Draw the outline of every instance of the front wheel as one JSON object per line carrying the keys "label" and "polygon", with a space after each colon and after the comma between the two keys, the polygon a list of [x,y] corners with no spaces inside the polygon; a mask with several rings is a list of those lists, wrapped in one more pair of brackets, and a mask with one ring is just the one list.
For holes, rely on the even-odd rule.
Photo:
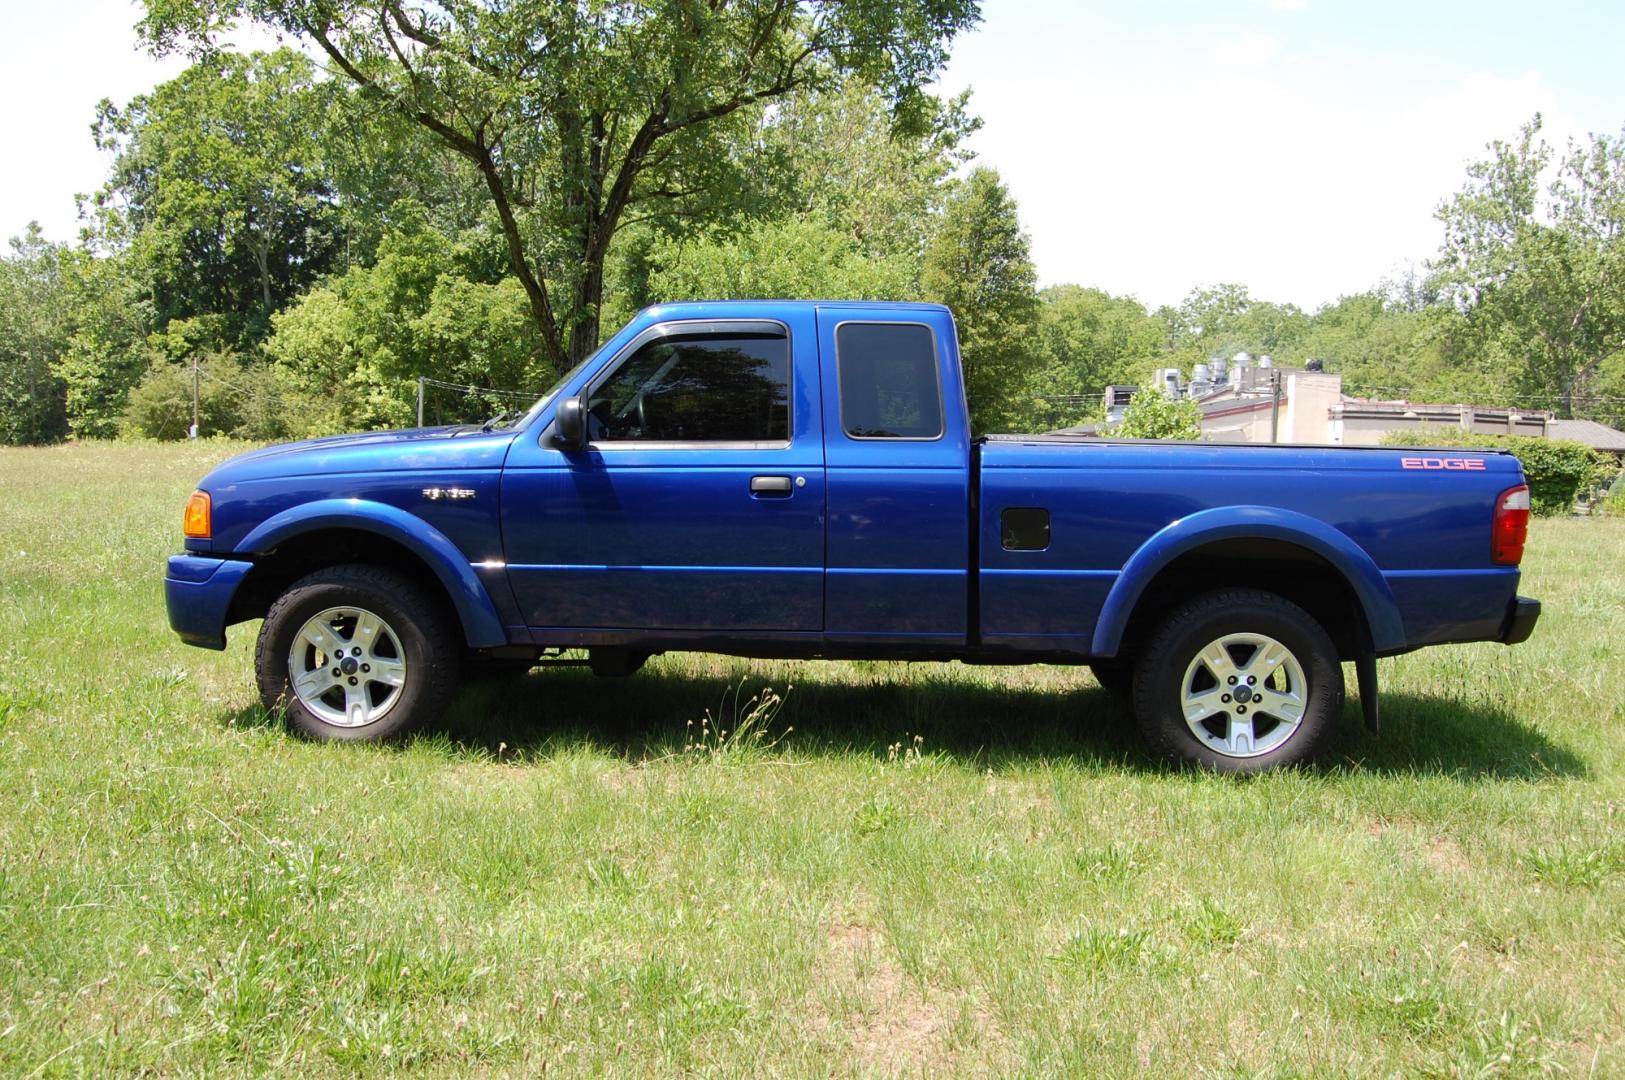
{"label": "front wheel", "polygon": [[273,604],[262,625],[256,649],[256,674],[263,703],[270,709],[284,708],[291,728],[307,737],[329,740],[378,740],[397,735],[416,725],[439,718],[457,688],[459,642],[453,635],[450,620],[436,599],[411,580],[389,569],[361,564],[348,564],[321,569],[297,581]]}
{"label": "front wheel", "polygon": [[1175,611],[1159,628],[1137,664],[1134,680],[1134,710],[1142,732],[1153,751],[1170,758],[1225,772],[1253,772],[1309,761],[1326,747],[1343,708],[1344,684],[1337,652],[1326,632],[1307,612],[1279,596],[1259,590],[1236,588],[1206,594]]}

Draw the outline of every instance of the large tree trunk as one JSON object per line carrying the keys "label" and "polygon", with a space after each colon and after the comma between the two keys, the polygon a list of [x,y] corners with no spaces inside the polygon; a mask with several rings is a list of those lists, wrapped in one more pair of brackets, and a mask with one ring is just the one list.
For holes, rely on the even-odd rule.
{"label": "large tree trunk", "polygon": [[576,290],[576,320],[572,328],[569,346],[569,357],[573,364],[587,357],[598,345],[603,288],[603,259],[601,255],[587,264]]}
{"label": "large tree trunk", "polygon": [[261,289],[262,309],[267,320],[273,311],[270,276],[268,262],[269,258],[268,243],[262,235],[255,244],[254,253],[260,280]]}
{"label": "large tree trunk", "polygon": [[522,235],[506,188],[488,149],[482,149],[477,153],[469,153],[484,178],[497,211],[506,242],[509,263],[525,290],[533,318],[537,326],[545,357],[561,375],[573,365],[562,346],[544,282],[537,278],[527,259]]}

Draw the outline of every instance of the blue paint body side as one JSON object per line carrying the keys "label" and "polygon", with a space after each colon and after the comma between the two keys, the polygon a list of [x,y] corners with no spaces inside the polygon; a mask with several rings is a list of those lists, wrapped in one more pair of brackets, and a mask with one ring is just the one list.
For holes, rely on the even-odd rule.
{"label": "blue paint body side", "polygon": [[[939,305],[781,302],[676,304],[643,311],[509,431],[441,428],[305,441],[239,455],[202,480],[213,501],[214,534],[171,562],[165,585],[172,625],[186,642],[222,648],[226,618],[252,616],[231,606],[239,586],[286,542],[334,528],[386,537],[416,556],[457,608],[468,644],[711,650],[750,655],[956,657],[992,663],[1115,657],[1137,604],[1164,569],[1208,545],[1250,541],[1292,544],[1335,570],[1358,601],[1372,649],[1383,654],[1440,642],[1505,638],[1519,572],[1491,564],[1489,532],[1496,495],[1523,480],[1517,461],[1507,454],[1470,452],[1484,464],[1473,472],[1404,470],[1399,450],[1088,441],[1036,436],[971,439],[952,315]],[[552,439],[555,402],[593,387],[645,336],[684,323],[773,320],[790,339],[790,440],[779,445],[599,444],[564,451]],[[943,437],[916,441],[852,438],[841,428],[835,330],[847,322],[914,323],[931,330],[944,402]],[[1000,520],[1008,508],[1044,508],[1051,520],[1044,550],[1005,550]],[[749,486],[756,476],[792,478],[789,496],[759,497]],[[456,487],[467,497],[433,500],[425,490]]]}
{"label": "blue paint body side", "polygon": [[[1496,495],[1522,481],[1521,468],[1510,454],[1485,453],[1483,471],[1448,473],[1402,469],[1406,451],[1392,449],[1003,439],[985,444],[981,464],[981,630],[986,645],[1037,650],[1046,641],[1069,652],[1114,657],[1135,602],[1167,564],[1210,543],[1243,538],[1284,542],[1311,552],[1336,569],[1359,599],[1374,648],[1383,653],[1438,642],[1494,638],[1517,588],[1518,571],[1491,563],[1490,528]],[[1042,552],[1002,551],[999,517],[1006,507],[1048,507],[1052,517],[1051,544]]]}
{"label": "blue paint body side", "polygon": [[[826,462],[829,496],[829,521],[826,539],[824,635],[834,645],[907,647],[965,643],[968,629],[969,463],[972,452],[954,325],[946,309],[926,306],[852,305],[821,305],[818,311],[818,342],[823,362],[820,392],[826,424]],[[875,322],[923,325],[931,331],[944,403],[943,437],[922,441],[861,439],[848,436],[841,423],[835,333],[844,324]]]}
{"label": "blue paint body side", "polygon": [[[644,330],[662,323],[744,319],[772,321],[787,333],[790,347],[790,441],[782,445],[676,446],[619,442],[563,451],[545,434],[550,412],[516,442],[502,474],[502,525],[510,581],[526,624],[617,633],[630,640],[652,632],[816,632],[822,629],[825,501],[822,411],[818,395],[819,357],[811,306],[685,305],[667,317],[658,308],[642,313],[602,350],[603,364],[588,363],[562,394],[582,393],[629,349]],[[784,498],[753,497],[749,484],[755,475],[799,479]]]}

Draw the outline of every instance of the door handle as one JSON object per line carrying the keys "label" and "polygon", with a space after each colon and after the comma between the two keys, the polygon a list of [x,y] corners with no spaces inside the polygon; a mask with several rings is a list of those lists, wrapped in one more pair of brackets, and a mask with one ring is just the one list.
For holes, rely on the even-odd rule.
{"label": "door handle", "polygon": [[754,496],[778,497],[785,498],[790,496],[793,490],[792,479],[788,476],[756,476],[751,478],[749,486],[750,493]]}

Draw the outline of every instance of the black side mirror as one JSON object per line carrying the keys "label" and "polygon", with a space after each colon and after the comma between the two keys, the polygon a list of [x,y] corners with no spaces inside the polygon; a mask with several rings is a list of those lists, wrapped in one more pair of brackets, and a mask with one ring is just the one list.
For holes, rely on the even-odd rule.
{"label": "black side mirror", "polygon": [[587,443],[587,413],[585,404],[581,396],[572,396],[561,400],[556,407],[555,414],[553,442],[561,448],[570,449],[579,448]]}

